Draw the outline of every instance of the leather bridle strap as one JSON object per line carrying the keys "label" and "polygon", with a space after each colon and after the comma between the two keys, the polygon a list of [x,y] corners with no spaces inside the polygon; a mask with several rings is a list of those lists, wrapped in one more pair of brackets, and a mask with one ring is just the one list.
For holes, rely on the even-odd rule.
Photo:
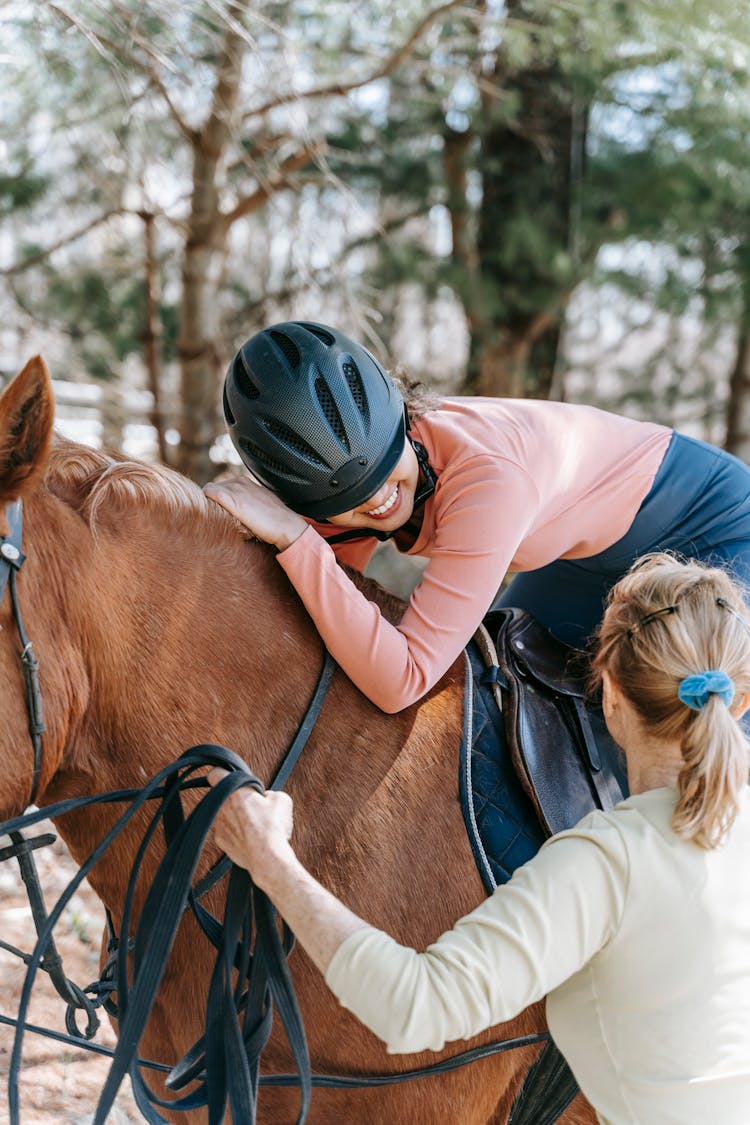
{"label": "leather bridle strap", "polygon": [[294,739],[269,787],[273,791],[283,789],[307,742],[320,713],[337,666],[329,652],[325,650],[323,665],[311,700],[303,720]]}
{"label": "leather bridle strap", "polygon": [[[199,1067],[200,1086],[176,1102],[163,1102],[145,1086],[140,1074],[137,1048],[187,901],[191,882],[205,840],[218,809],[235,789],[248,784],[263,788],[240,758],[224,747],[206,744],[192,748],[158,773],[142,790],[124,790],[89,798],[70,799],[3,824],[5,833],[95,803],[133,802],[82,865],[50,913],[31,954],[18,1008],[17,1030],[8,1075],[10,1125],[19,1123],[18,1085],[22,1036],[35,975],[58,919],[78,886],[121,832],[153,797],[163,797],[142,844],[128,885],[122,930],[127,935],[141,861],[155,829],[164,823],[183,789],[206,784],[204,779],[190,776],[197,770],[217,765],[231,771],[192,811],[180,825],[153,880],[135,932],[133,963],[127,958],[128,940],[120,941],[123,965],[117,979],[119,1037],[110,1072],[97,1109],[94,1125],[103,1125],[124,1075],[129,1072],[139,1109],[149,1123],[164,1122],[154,1105],[182,1108],[209,1107],[209,1125],[223,1122],[228,1103],[234,1120],[253,1123],[260,1053],[270,1033],[272,1006],[278,1010],[297,1066],[301,1100],[298,1122],[303,1122],[309,1106],[311,1089],[309,1060],[302,1022],[285,959],[291,940],[282,942],[271,906],[241,869],[233,869],[207,1018],[208,1068]],[[234,984],[234,968],[244,969],[246,985]],[[219,1056],[215,1056],[217,1036],[223,1036]],[[255,951],[250,955],[250,939],[255,938]]]}
{"label": "leather bridle strap", "polygon": [[20,499],[8,504],[5,513],[9,527],[9,534],[0,540],[0,601],[4,594],[6,586],[9,586],[12,612],[22,647],[20,655],[25,685],[30,734],[33,750],[33,772],[29,804],[33,804],[37,794],[42,762],[41,736],[45,730],[39,679],[39,666],[23,624],[16,587],[16,575],[26,558],[21,550],[23,521],[22,506]]}
{"label": "leather bridle strap", "polygon": [[[329,652],[325,649],[323,664],[315,688],[300,726],[278,769],[267,788],[273,791],[282,790],[307,744],[321,711],[337,667]],[[189,897],[190,908],[207,937],[217,946],[222,930],[214,918],[201,907],[199,900],[231,870],[231,861],[225,856],[214,865],[192,890]]]}
{"label": "leather bridle strap", "polygon": [[[182,1110],[207,1106],[209,1125],[220,1125],[229,1107],[233,1120],[254,1123],[261,1053],[270,1035],[273,1009],[277,1009],[299,1072],[301,1097],[299,1123],[305,1120],[311,1096],[310,1066],[303,1026],[286,960],[291,941],[285,925],[286,940],[282,943],[272,906],[243,869],[232,867],[218,953],[209,989],[205,1036],[171,1073],[167,1086],[178,1091],[196,1077],[200,1086],[178,1100],[164,1100],[147,1087],[138,1069],[138,1044],[147,1021],[188,899],[196,867],[207,835],[222,803],[238,788],[247,784],[263,792],[263,786],[238,757],[222,746],[204,744],[182,754],[169,772],[161,771],[165,784],[163,802],[139,849],[129,882],[122,919],[117,991],[119,1031],[113,1062],[97,1108],[93,1125],[103,1125],[125,1074],[129,1072],[138,1107],[148,1122],[163,1121],[153,1106]],[[152,881],[135,931],[132,968],[129,974],[128,941],[135,889],[142,861],[155,827],[163,822],[168,848]],[[231,770],[185,818],[178,794],[190,774],[209,763]]]}
{"label": "leather bridle strap", "polygon": [[[66,977],[62,959],[51,935],[39,967],[48,974],[57,993],[67,1005],[65,1019],[69,1034],[92,1038],[100,1025],[95,1010],[95,1005],[75,983]],[[7,833],[11,841],[10,845],[0,849],[0,862],[13,858],[17,859],[21,876],[25,886],[29,905],[37,934],[41,931],[47,920],[47,910],[33,857],[33,852],[54,842],[56,838],[52,833],[43,834],[32,839],[25,838],[21,832],[12,830]],[[29,963],[29,956],[6,942],[0,940],[0,947]],[[82,1033],[77,1026],[75,1012],[82,1009],[86,1015],[87,1025]]]}

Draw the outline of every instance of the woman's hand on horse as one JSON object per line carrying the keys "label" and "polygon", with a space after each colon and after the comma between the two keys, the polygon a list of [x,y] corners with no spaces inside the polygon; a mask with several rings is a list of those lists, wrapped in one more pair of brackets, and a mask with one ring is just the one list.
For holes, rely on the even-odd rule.
{"label": "woman's hand on horse", "polygon": [[[289,842],[292,829],[292,800],[286,793],[271,791],[261,794],[249,787],[237,790],[225,801],[214,823],[214,836],[217,843],[235,863],[249,870],[256,885],[267,894],[321,972],[325,973],[336,949],[353,932],[367,924],[320,884],[298,860]],[[208,772],[208,782],[215,787],[226,775],[226,771],[217,767]]]}
{"label": "woman's hand on horse", "polygon": [[283,550],[296,540],[307,527],[306,521],[285,505],[281,499],[268,489],[247,478],[239,477],[215,483],[208,483],[204,489],[206,496],[220,505],[259,538]]}
{"label": "woman's hand on horse", "polygon": [[[263,888],[266,874],[285,857],[293,855],[290,841],[293,824],[293,803],[286,793],[268,791],[262,794],[247,786],[232,794],[224,803],[214,823],[214,840],[233,862],[249,871],[257,885]],[[208,782],[215,787],[226,775],[226,771],[216,766],[208,775]]]}

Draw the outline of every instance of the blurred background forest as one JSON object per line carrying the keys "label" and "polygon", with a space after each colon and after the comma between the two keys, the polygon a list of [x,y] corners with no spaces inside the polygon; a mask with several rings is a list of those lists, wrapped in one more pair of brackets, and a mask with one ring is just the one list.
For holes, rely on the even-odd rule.
{"label": "blurred background forest", "polygon": [[0,15],[3,81],[0,96],[0,369],[7,377],[33,352],[43,350],[55,378],[63,429],[163,461],[203,482],[230,457],[219,409],[222,373],[238,344],[264,324],[288,318],[321,319],[359,337],[391,367],[399,365],[442,392],[565,397],[672,424],[750,457],[750,21],[737,0],[491,0],[478,3],[338,0],[5,0]]}

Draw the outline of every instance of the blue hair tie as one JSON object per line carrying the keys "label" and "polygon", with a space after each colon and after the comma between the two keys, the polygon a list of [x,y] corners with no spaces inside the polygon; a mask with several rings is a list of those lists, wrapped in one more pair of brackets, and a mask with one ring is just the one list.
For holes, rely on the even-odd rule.
{"label": "blue hair tie", "polygon": [[711,695],[719,695],[727,707],[731,706],[735,693],[734,686],[730,677],[724,671],[710,670],[691,675],[683,679],[678,686],[678,698],[690,708],[699,712],[706,704]]}

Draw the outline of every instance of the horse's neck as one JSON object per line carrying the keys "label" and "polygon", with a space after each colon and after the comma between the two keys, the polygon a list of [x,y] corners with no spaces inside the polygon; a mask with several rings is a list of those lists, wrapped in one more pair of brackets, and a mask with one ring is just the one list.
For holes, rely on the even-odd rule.
{"label": "horse's neck", "polygon": [[[307,699],[322,658],[321,644],[267,549],[246,542],[228,525],[223,529],[214,519],[161,522],[146,512],[126,510],[117,516],[103,514],[95,535],[72,513],[56,511],[60,527],[38,541],[47,580],[48,615],[63,617],[68,624],[65,638],[70,674],[76,681],[63,704],[69,708],[68,718],[58,717],[55,730],[65,729],[65,742],[52,792],[94,791],[141,783],[184,749],[202,741],[223,743],[242,753],[261,773],[269,768],[278,744],[289,735],[296,693]],[[68,563],[60,566],[60,543],[67,544]],[[46,657],[56,659],[52,637]]]}
{"label": "horse's neck", "polygon": [[[239,753],[263,780],[269,781],[292,741],[312,695],[324,654],[320,639],[270,551],[243,542],[231,525],[163,526],[146,512],[102,513],[96,537],[74,511],[52,497],[30,510],[24,601],[29,632],[38,644],[48,731],[44,739],[45,761],[53,755],[54,777],[47,764],[41,802],[142,785],[187,748],[203,741],[222,744]],[[461,674],[454,672],[426,702],[393,716],[378,712],[342,674],[336,676],[322,717],[294,774],[293,789],[302,811],[295,834],[300,855],[332,881],[355,882],[358,865],[371,866],[375,847],[382,872],[398,869],[400,841],[413,842],[410,820],[417,816],[418,793],[441,825],[456,821],[450,837],[442,829],[428,847],[452,846],[461,826],[453,792],[461,716]],[[99,862],[90,879],[102,900],[116,913],[143,822]],[[58,826],[75,858],[82,862],[119,814],[117,807],[99,805],[61,820]],[[12,706],[18,714],[16,753],[29,756],[28,724],[20,691]]]}

